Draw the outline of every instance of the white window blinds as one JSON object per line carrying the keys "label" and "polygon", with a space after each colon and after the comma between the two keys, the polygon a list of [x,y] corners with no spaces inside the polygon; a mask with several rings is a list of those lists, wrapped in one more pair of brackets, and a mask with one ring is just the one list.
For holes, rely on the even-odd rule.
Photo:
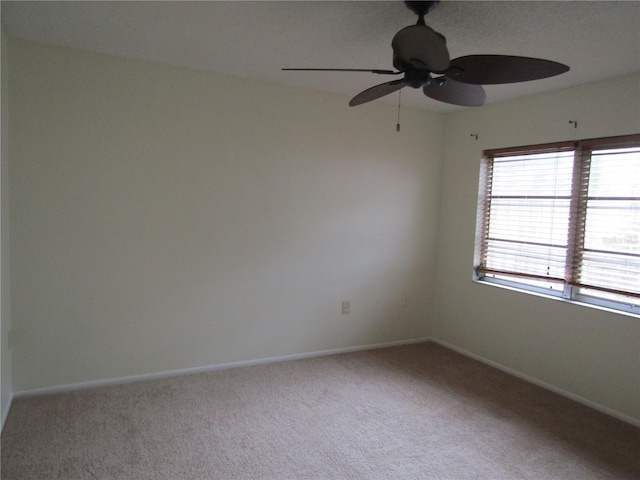
{"label": "white window blinds", "polygon": [[504,278],[565,292],[598,294],[640,297],[640,135],[486,151],[482,163],[479,201],[475,268],[478,278]]}
{"label": "white window blinds", "polygon": [[602,146],[595,142],[591,145],[585,142],[581,149],[582,176],[579,196],[580,202],[575,221],[577,229],[575,254],[572,260],[574,272],[571,282],[575,286],[640,297],[640,144],[627,146],[634,143],[631,138]]}
{"label": "white window blinds", "polygon": [[568,244],[568,228],[572,187],[574,152],[572,144],[540,148],[526,153],[507,151],[494,151],[485,156],[483,166],[485,181],[482,187],[484,200],[480,215],[484,230],[481,237],[479,270],[485,273],[494,273],[521,277],[536,278],[560,282],[564,281],[566,259]]}

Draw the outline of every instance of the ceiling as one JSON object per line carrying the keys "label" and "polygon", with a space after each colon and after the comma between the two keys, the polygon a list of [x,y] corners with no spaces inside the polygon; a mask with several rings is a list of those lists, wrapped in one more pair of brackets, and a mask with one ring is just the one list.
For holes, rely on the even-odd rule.
{"label": "ceiling", "polygon": [[[2,23],[9,36],[75,48],[211,71],[242,77],[343,94],[348,98],[373,85],[397,78],[364,73],[326,72],[282,72],[280,67],[312,67],[391,69],[391,39],[401,28],[415,23],[417,17],[400,1],[168,1],[11,2],[2,0]],[[537,81],[485,87],[489,103],[535,94],[624,75],[640,71],[640,1],[459,1],[451,0],[443,2],[426,17],[427,24],[446,36],[451,58],[472,54],[505,54],[543,58],[567,64],[572,70],[557,77]],[[402,95],[402,105],[444,112],[461,108],[428,99],[420,90],[405,88]],[[399,95],[393,94],[377,101],[397,103]]]}

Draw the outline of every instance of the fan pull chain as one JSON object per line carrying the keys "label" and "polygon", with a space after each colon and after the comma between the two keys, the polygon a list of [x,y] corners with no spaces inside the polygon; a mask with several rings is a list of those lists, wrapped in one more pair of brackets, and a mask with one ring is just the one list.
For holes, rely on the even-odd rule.
{"label": "fan pull chain", "polygon": [[401,100],[401,96],[402,90],[399,90],[398,108],[397,117],[396,131],[399,132],[400,130],[400,114]]}

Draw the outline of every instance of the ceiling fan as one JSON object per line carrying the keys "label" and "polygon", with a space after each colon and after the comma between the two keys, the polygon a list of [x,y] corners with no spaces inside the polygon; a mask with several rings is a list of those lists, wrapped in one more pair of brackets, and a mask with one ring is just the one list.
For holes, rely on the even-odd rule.
{"label": "ceiling fan", "polygon": [[366,72],[383,75],[399,75],[403,74],[403,78],[379,84],[363,91],[351,99],[349,106],[356,106],[377,99],[406,87],[421,88],[426,96],[442,102],[463,106],[483,106],[486,101],[486,93],[481,85],[514,83],[542,79],[568,72],[569,67],[557,62],[535,58],[505,55],[469,55],[450,60],[445,37],[425,24],[424,16],[439,4],[439,1],[404,1],[408,8],[418,15],[418,23],[401,29],[392,40],[394,70],[338,68],[282,68],[289,71],[335,71]]}

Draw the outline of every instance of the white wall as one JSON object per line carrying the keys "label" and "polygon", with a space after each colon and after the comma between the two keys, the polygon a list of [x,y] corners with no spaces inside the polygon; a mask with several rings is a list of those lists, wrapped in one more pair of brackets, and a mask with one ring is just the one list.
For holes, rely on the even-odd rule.
{"label": "white wall", "polygon": [[[640,132],[640,76],[636,75],[515,101],[449,114],[446,121],[446,136],[438,246],[437,281],[437,305],[434,317],[434,336],[445,342],[577,396],[631,419],[640,420],[640,319],[502,289],[472,282],[472,274],[479,166],[482,150],[487,149],[586,138],[620,135]],[[575,130],[569,120],[579,121]],[[478,134],[477,142],[470,134]]]}
{"label": "white wall", "polygon": [[[427,321],[431,308],[444,117],[431,113],[404,109],[402,131],[395,132],[395,108],[374,103],[354,109],[347,107],[347,98],[108,56],[86,53],[12,39],[10,46],[11,144],[10,169],[13,354],[13,385],[16,392],[48,386],[423,337],[430,330]],[[341,300],[351,300],[351,315],[341,315]]]}
{"label": "white wall", "polygon": [[1,212],[0,233],[0,344],[0,429],[9,411],[12,395],[12,358],[9,346],[9,331],[11,326],[10,311],[9,244],[9,225],[8,152],[8,131],[9,119],[8,96],[8,38],[2,30],[1,45],[1,78],[0,82],[2,99],[0,103],[1,109],[1,146],[0,169],[0,208]]}

